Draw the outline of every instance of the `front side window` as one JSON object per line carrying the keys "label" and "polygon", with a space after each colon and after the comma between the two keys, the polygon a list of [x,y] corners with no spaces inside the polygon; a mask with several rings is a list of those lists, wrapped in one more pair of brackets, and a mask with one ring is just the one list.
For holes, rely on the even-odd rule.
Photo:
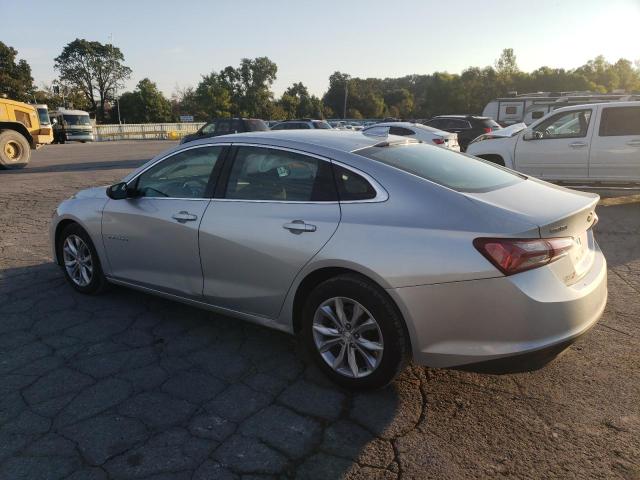
{"label": "front side window", "polygon": [[246,130],[249,131],[265,131],[269,130],[268,126],[267,125],[263,120],[257,119],[250,119],[243,121],[245,122]]}
{"label": "front side window", "polygon": [[522,181],[522,177],[488,162],[442,148],[435,147],[420,143],[411,143],[382,146],[376,146],[356,151],[355,153],[394,167],[451,189],[463,192],[483,192],[497,189]]}
{"label": "front side window", "polygon": [[189,149],[175,154],[155,165],[140,175],[136,181],[136,189],[140,197],[194,198],[205,198],[211,175],[220,157],[223,147],[215,147],[210,146]]}
{"label": "front side window", "polygon": [[313,121],[313,124],[316,129],[332,129],[331,125],[325,121]]}
{"label": "front side window", "polygon": [[579,110],[560,113],[553,116],[535,127],[533,131],[536,138],[543,139],[574,138],[586,137],[592,110],[587,110]]}
{"label": "front side window", "polygon": [[640,107],[610,107],[603,109],[601,119],[599,134],[601,136],[636,136],[640,135]]}
{"label": "front side window", "polygon": [[230,173],[225,197],[229,199],[248,200],[305,202],[312,201],[334,201],[338,199],[329,162],[305,155],[289,151],[259,147],[239,147]]}
{"label": "front side window", "polygon": [[231,122],[228,120],[221,120],[223,121],[219,121],[217,131],[216,133],[222,135],[222,134],[226,134],[230,132]]}

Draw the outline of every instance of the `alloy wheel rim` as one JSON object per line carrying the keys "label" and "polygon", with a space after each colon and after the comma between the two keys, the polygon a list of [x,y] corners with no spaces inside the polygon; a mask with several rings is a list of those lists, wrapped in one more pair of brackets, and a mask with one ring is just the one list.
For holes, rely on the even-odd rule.
{"label": "alloy wheel rim", "polygon": [[361,378],[370,375],[380,364],[384,350],[383,336],[379,325],[371,313],[361,303],[346,297],[333,297],[323,302],[315,311],[312,327],[315,346],[323,359],[334,371],[346,377],[355,378]]}
{"label": "alloy wheel rim", "polygon": [[81,287],[85,287],[90,284],[93,277],[93,263],[90,250],[85,242],[78,235],[69,235],[65,240],[63,244],[63,259],[65,268],[68,275],[75,284]]}

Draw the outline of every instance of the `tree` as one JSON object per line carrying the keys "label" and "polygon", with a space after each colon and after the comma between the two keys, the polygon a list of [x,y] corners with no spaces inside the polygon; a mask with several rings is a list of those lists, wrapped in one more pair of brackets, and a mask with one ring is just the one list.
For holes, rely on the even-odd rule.
{"label": "tree", "polygon": [[512,48],[507,48],[502,51],[500,56],[495,63],[495,68],[498,74],[498,75],[507,77],[515,74],[519,72],[519,68],[518,68],[515,54]]}
{"label": "tree", "polygon": [[24,101],[32,100],[31,96],[35,90],[31,73],[31,69],[27,62],[23,59],[16,62],[17,51],[13,48],[0,41],[0,95],[5,94],[9,98]]}
{"label": "tree", "polygon": [[156,84],[147,78],[140,80],[133,92],[126,92],[122,94],[118,102],[120,113],[122,120],[131,123],[159,123],[172,121],[173,117],[170,103],[158,89]]}
{"label": "tree", "polygon": [[124,57],[120,49],[110,44],[105,44],[95,41],[89,41],[82,39],[76,39],[65,46],[61,54],[55,58],[54,68],[59,71],[61,80],[80,89],[85,95],[99,121],[104,121],[106,101],[114,99],[116,90],[123,87],[123,82],[130,77],[131,69],[124,65]]}
{"label": "tree", "polygon": [[299,82],[294,84],[286,90],[280,99],[277,103],[284,113],[287,118],[303,118],[307,117],[316,118],[323,118],[323,113],[322,102],[318,97],[309,94],[307,87],[303,83]]}

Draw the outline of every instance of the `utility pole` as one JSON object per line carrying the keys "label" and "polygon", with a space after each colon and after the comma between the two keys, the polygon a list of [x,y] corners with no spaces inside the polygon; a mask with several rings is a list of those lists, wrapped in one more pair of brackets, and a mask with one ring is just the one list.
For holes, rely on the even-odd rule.
{"label": "utility pole", "polygon": [[343,119],[346,119],[347,104],[348,92],[348,78],[345,78],[345,85],[344,96],[343,115]]}

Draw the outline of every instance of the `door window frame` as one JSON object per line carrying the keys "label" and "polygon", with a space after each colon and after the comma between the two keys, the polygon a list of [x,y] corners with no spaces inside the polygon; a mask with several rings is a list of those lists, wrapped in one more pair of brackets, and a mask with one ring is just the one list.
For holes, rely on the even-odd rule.
{"label": "door window frame", "polygon": [[[365,172],[338,161],[312,153],[291,148],[267,144],[251,143],[232,143],[226,155],[224,165],[218,177],[213,199],[217,201],[232,202],[258,203],[307,204],[339,204],[362,203],[377,203],[386,201],[389,197],[388,193],[378,182]],[[321,161],[328,162],[334,175],[334,183],[337,193],[337,185],[333,168],[333,164],[338,165],[359,175],[369,182],[376,192],[376,196],[370,199],[340,201],[340,199],[325,201],[273,200],[247,199],[236,199],[226,198],[226,191],[232,166],[234,165],[239,147],[248,147],[265,148],[289,152],[317,159]]]}
{"label": "door window frame", "polygon": [[140,176],[152,168],[176,155],[190,150],[209,147],[222,147],[222,150],[211,172],[208,183],[203,196],[198,198],[171,197],[153,196],[149,196],[133,197],[137,200],[147,199],[160,200],[181,200],[200,201],[205,200],[209,201],[214,195],[215,191],[218,187],[222,171],[229,155],[231,144],[227,142],[223,143],[211,143],[195,145],[191,146],[172,152],[149,165],[142,170],[138,172],[130,179],[126,182],[127,188],[134,186],[137,188],[137,183]]}

